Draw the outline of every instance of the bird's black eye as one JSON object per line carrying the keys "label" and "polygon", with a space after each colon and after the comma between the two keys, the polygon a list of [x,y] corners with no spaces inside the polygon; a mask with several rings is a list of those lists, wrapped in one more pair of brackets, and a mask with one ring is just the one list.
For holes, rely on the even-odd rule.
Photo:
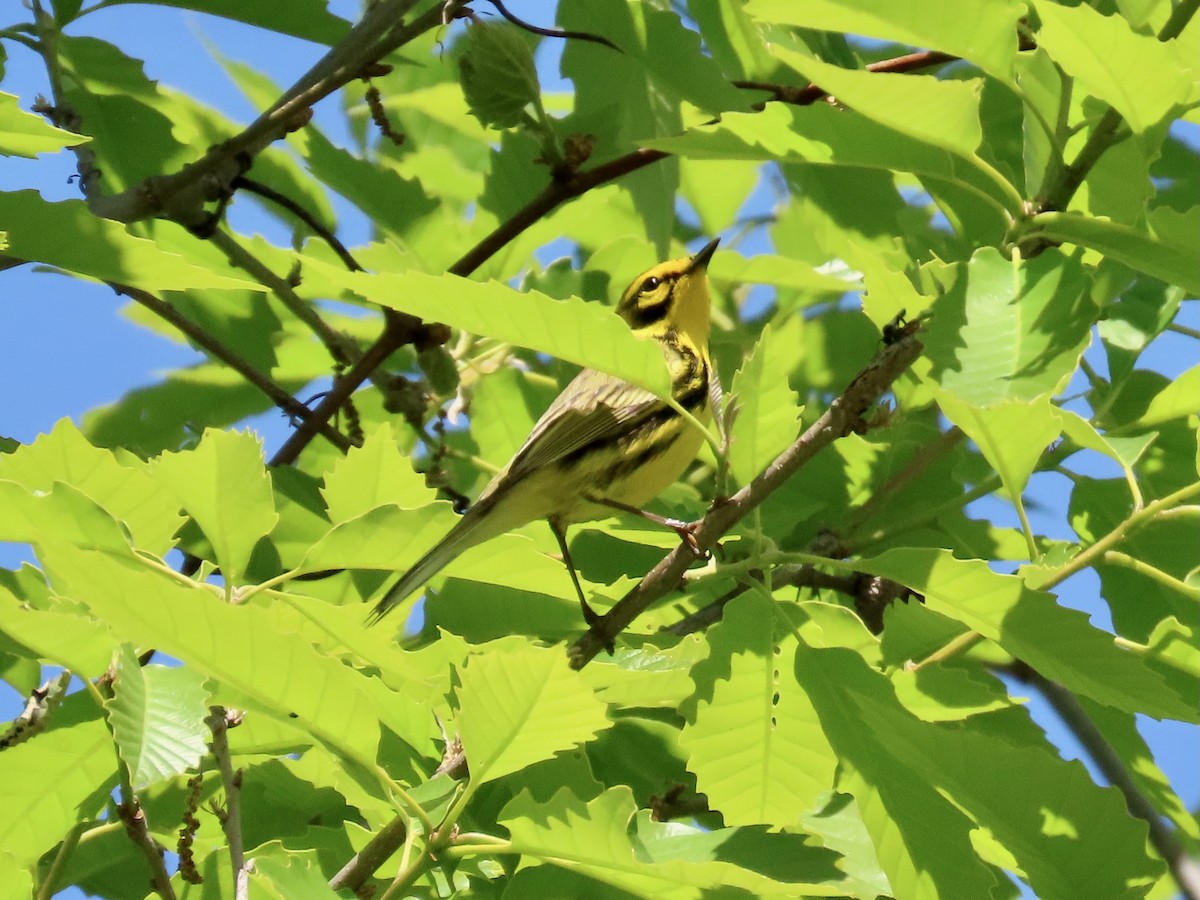
{"label": "bird's black eye", "polygon": [[661,279],[655,276],[651,276],[646,278],[640,286],[639,293],[644,294],[652,292],[662,284]]}

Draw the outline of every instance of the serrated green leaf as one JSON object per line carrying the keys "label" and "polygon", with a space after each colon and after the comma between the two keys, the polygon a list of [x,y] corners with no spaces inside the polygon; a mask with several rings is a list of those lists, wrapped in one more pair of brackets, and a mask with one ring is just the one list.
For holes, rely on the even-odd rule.
{"label": "serrated green leaf", "polygon": [[1200,295],[1200,259],[1191,246],[1179,244],[1148,234],[1142,229],[1118,223],[1102,217],[1087,216],[1073,212],[1042,213],[1032,219],[1032,231],[1051,240],[1071,243],[1097,251],[1105,256],[1170,284],[1182,287],[1192,296]]}
{"label": "serrated green leaf", "polygon": [[350,568],[404,571],[450,530],[456,520],[448,503],[438,502],[416,509],[403,509],[396,505],[381,506],[335,525],[309,549],[294,574]]}
{"label": "serrated green leaf", "polygon": [[128,528],[137,547],[157,556],[163,555],[174,545],[174,536],[183,521],[178,512],[178,504],[149,477],[142,466],[119,462],[111,452],[93,447],[68,418],[58,421],[49,434],[39,436],[32,444],[22,446],[12,453],[0,456],[0,478],[17,482],[31,490],[50,491],[55,482],[65,482],[87,496]]}
{"label": "serrated green leaf", "polygon": [[752,0],[747,5],[747,12],[757,20],[834,32],[843,32],[948,52],[968,59],[1002,81],[1011,83],[1013,63],[1017,53],[1017,22],[1024,11],[1018,3],[981,0],[960,3],[955,0],[917,0],[898,6],[885,0],[817,0],[799,5],[786,0]]}
{"label": "serrated green leaf", "polygon": [[513,849],[528,857],[549,861],[571,872],[587,876],[640,897],[651,896],[681,900],[706,896],[705,889],[741,889],[759,896],[836,896],[842,893],[838,886],[770,878],[729,863],[715,861],[693,862],[674,860],[655,863],[645,862],[626,833],[635,811],[632,794],[627,786],[611,788],[586,804],[563,788],[546,803],[537,803],[528,792],[522,792],[504,808],[499,821],[510,830]]}
{"label": "serrated green leaf", "polygon": [[697,787],[730,825],[765,824],[781,828],[795,825],[799,816],[823,806],[823,794],[832,788],[837,761],[820,728],[808,696],[780,677],[779,662],[794,653],[795,639],[785,631],[778,633],[774,600],[751,591],[726,606],[721,621],[709,631],[710,656],[694,668],[692,676],[696,686],[695,704],[679,739],[688,756],[688,767],[697,776]]}
{"label": "serrated green leaf", "polygon": [[625,323],[608,308],[575,299],[560,301],[534,291],[521,293],[496,282],[480,283],[450,275],[433,276],[418,272],[396,274],[339,273],[344,284],[365,299],[427,320],[442,322],[478,335],[485,335],[625,379],[660,396],[669,396],[669,377],[661,349],[655,342],[635,338]]}
{"label": "serrated green leaf", "polygon": [[1186,370],[1177,376],[1166,386],[1154,394],[1148,406],[1138,419],[1128,427],[1132,429],[1141,429],[1159,426],[1176,419],[1193,416],[1197,413],[1195,399],[1200,388],[1200,364]]}
{"label": "serrated green leaf", "polygon": [[765,284],[815,292],[839,294],[859,289],[862,282],[852,273],[847,273],[845,277],[824,273],[801,261],[778,255],[760,254],[748,257],[732,251],[716,251],[709,267],[709,279],[716,284],[736,283]]}
{"label": "serrated green leaf", "polygon": [[1015,703],[999,680],[986,674],[964,669],[944,667],[925,667],[917,670],[899,669],[892,673],[891,679],[897,698],[909,712],[928,722],[941,722],[956,721],[975,715],[1009,708]]}
{"label": "serrated green leaf", "polygon": [[426,485],[424,477],[414,471],[411,462],[401,454],[391,422],[384,421],[375,431],[368,434],[362,446],[351,448],[324,477],[324,486],[321,491],[327,505],[329,517],[333,523],[340,524],[380,506],[394,504],[402,509],[413,509],[427,506],[436,496]]}
{"label": "serrated green leaf", "polygon": [[0,155],[17,156],[33,159],[40,153],[56,152],[61,149],[86,143],[90,138],[60,129],[48,123],[42,117],[23,111],[19,105],[19,97],[0,91]]}
{"label": "serrated green leaf", "polygon": [[1046,395],[1034,401],[1008,400],[981,408],[961,401],[957,396],[944,391],[938,391],[937,401],[943,413],[974,442],[1000,477],[1006,491],[1015,504],[1022,506],[1022,495],[1038,462],[1062,432],[1062,422],[1057,410]]}
{"label": "serrated green leaf", "polygon": [[779,46],[775,50],[776,55],[787,65],[855,111],[896,132],[946,150],[974,165],[982,162],[977,155],[983,137],[980,121],[980,98],[983,84],[981,80],[965,81],[942,80],[928,75],[873,73],[863,69],[845,69]]}
{"label": "serrated green leaf", "polygon": [[197,524],[211,544],[227,585],[240,585],[255,544],[274,527],[278,519],[269,477],[265,470],[261,442],[248,432],[227,432],[211,428],[205,430],[198,445],[192,450],[163,454],[151,464],[150,472],[157,482],[174,497]]}
{"label": "serrated green leaf", "polygon": [[471,655],[461,673],[461,684],[455,692],[459,712],[455,719],[471,769],[472,783],[483,783],[515,772],[589,740],[609,725],[603,704],[598,701],[578,674],[569,668],[560,650],[515,644],[493,645],[488,652]]}
{"label": "serrated green leaf", "polygon": [[1042,23],[1036,40],[1083,88],[1117,109],[1138,135],[1157,123],[1176,105],[1187,100],[1193,88],[1186,51],[1175,41],[1162,42],[1151,36],[1135,32],[1121,15],[1103,15],[1089,6],[1068,7],[1057,3],[1039,0],[1035,8]]}
{"label": "serrated green leaf", "polygon": [[[860,657],[842,649],[818,650],[801,648],[796,655],[796,676],[807,689],[836,750],[856,770],[861,781],[850,783],[894,890],[902,896],[988,897],[991,872],[977,868],[978,879],[960,880],[975,853],[961,846],[970,827],[955,807],[965,810],[1013,855],[1039,897],[1067,900],[1081,896],[1118,898],[1153,882],[1162,864],[1145,854],[1145,824],[1128,816],[1123,797],[1114,788],[1097,788],[1079,762],[1066,763],[1043,747],[1018,745],[984,730],[972,730],[970,718],[961,727],[921,723],[899,705],[885,676],[870,669]],[[890,862],[893,854],[906,846],[894,838],[908,842],[920,835],[927,853]],[[958,823],[939,828],[927,814],[939,807]],[[938,791],[953,799],[955,806],[938,802]],[[1012,790],[1019,780],[1023,790]]]}
{"label": "serrated green leaf", "polygon": [[96,553],[58,548],[47,554],[46,565],[55,589],[84,603],[122,638],[143,647],[153,647],[212,679],[217,693],[227,684],[262,711],[303,728],[340,753],[367,766],[373,765],[379,734],[377,718],[356,674],[339,660],[320,653],[291,634],[278,631],[269,612],[254,606],[231,606],[221,601],[210,588],[188,585],[160,574],[114,563]]}
{"label": "serrated green leaf", "polygon": [[530,44],[520,29],[508,23],[477,21],[469,28],[462,42],[462,54],[459,59],[460,84],[471,111],[483,124],[500,129],[515,127],[525,119],[527,106],[540,103],[540,87]]}
{"label": "serrated green leaf", "polygon": [[68,484],[56,482],[51,490],[30,489],[10,481],[0,481],[0,541],[29,543],[39,547],[49,542],[64,542],[118,556],[131,557],[133,553],[126,535],[108,513],[93,501]]}
{"label": "serrated green leaf", "polygon": [[627,707],[664,707],[676,709],[694,692],[694,684],[690,677],[692,666],[707,653],[707,646],[699,635],[684,637],[676,646],[659,649],[647,644],[639,648],[619,647],[611,657],[597,658],[581,671],[584,679],[602,700],[609,704]]}
{"label": "serrated green leaf", "polygon": [[925,141],[909,138],[855,113],[835,110],[825,105],[791,107],[771,103],[761,113],[726,113],[718,123],[693,127],[680,136],[643,139],[640,145],[696,159],[734,159],[825,166],[839,166],[914,173],[930,180],[959,185],[993,205],[1016,215],[1016,195],[1011,185],[981,171],[958,156]]}
{"label": "serrated green leaf", "polygon": [[86,615],[81,608],[67,612],[65,603],[58,609],[49,611],[31,608],[4,587],[0,587],[0,608],[5,609],[0,623],[0,633],[32,652],[37,659],[67,668],[80,678],[95,678],[104,674],[112,661],[114,648],[118,644],[105,626]]}
{"label": "serrated green leaf", "polygon": [[81,818],[97,814],[108,799],[108,791],[116,782],[116,767],[108,732],[90,696],[77,694],[67,699],[54,718],[54,726],[33,740],[23,742],[0,753],[0,801],[7,812],[0,820],[0,843],[8,854],[24,868],[33,867],[45,852],[56,845]]}
{"label": "serrated green leaf", "polygon": [[186,290],[192,288],[237,288],[264,291],[264,287],[251,281],[212,273],[177,254],[161,250],[153,241],[134,236],[118,223],[94,216],[83,201],[48,202],[33,191],[26,191],[0,192],[0,220],[6,223],[9,255],[32,262],[44,263],[84,277],[124,284],[148,290]]}
{"label": "serrated green leaf", "polygon": [[968,264],[944,270],[944,277],[952,282],[935,304],[925,339],[927,356],[933,363],[933,377],[940,387],[977,408],[1012,399],[1028,401],[1060,391],[1074,371],[1089,339],[1089,330],[1099,312],[1085,294],[1086,279],[1079,261],[1052,250],[1015,265],[992,247],[977,250]]}
{"label": "serrated green leaf", "polygon": [[762,332],[754,348],[734,377],[731,390],[737,404],[731,430],[732,438],[729,455],[730,466],[739,483],[747,484],[798,436],[802,408],[799,399],[789,386],[789,377],[796,366],[800,351],[800,338],[803,320],[794,315],[776,330],[769,324]]}
{"label": "serrated green leaf", "polygon": [[1050,679],[1099,702],[1127,711],[1194,722],[1200,720],[1200,711],[1167,687],[1160,675],[1148,670],[1136,656],[1118,648],[1111,635],[1093,627],[1084,613],[1057,605],[1052,595],[1026,587],[1019,577],[994,572],[981,560],[958,560],[944,550],[908,548],[889,551],[873,559],[857,562],[855,568],[901,582],[924,595],[926,607],[958,621],[1000,645]]}
{"label": "serrated green leaf", "polygon": [[117,749],[129,770],[132,787],[139,789],[193,769],[205,754],[210,733],[205,721],[208,711],[208,693],[205,689],[203,676],[185,667],[170,668],[160,665],[141,666],[131,646],[125,643],[119,656],[112,697],[105,702]]}

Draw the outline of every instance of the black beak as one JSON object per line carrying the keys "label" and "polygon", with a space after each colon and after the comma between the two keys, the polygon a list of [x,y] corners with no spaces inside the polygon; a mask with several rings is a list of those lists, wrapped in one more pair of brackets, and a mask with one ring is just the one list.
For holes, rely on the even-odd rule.
{"label": "black beak", "polygon": [[691,261],[687,269],[688,274],[697,271],[704,271],[717,248],[720,242],[720,238],[716,238],[706,245],[692,257]]}

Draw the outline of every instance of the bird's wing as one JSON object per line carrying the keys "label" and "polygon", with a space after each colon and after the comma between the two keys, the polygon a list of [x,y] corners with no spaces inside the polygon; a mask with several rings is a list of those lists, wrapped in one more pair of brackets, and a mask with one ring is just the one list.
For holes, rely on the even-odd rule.
{"label": "bird's wing", "polygon": [[626,433],[653,415],[670,409],[669,405],[651,393],[619,379],[590,370],[583,370],[561,393],[536,423],[528,438],[496,481],[509,481],[556,462],[594,443],[604,443]]}

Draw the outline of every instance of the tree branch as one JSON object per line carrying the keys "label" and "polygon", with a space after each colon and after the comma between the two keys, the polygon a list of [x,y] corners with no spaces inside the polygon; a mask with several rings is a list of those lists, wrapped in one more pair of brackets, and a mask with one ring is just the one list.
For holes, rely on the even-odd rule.
{"label": "tree branch", "polygon": [[[755,81],[736,80],[732,82],[733,86],[744,89],[766,91],[773,94],[772,99],[792,105],[811,105],[829,96],[828,92],[813,83],[804,86]],[[921,51],[869,64],[864,69],[876,73],[903,73],[957,61],[959,57],[938,51]]]}
{"label": "tree branch", "polygon": [[226,799],[225,811],[218,816],[228,841],[235,893],[235,900],[249,900],[249,871],[245,862],[240,809],[240,793],[242,781],[242,771],[233,769],[227,734],[230,725],[240,723],[240,716],[233,715],[223,707],[212,707],[207,721],[213,736],[211,749],[222,778]]}
{"label": "tree branch", "polygon": [[1048,679],[1026,664],[1019,662],[1005,670],[1021,681],[1037,689],[1055,711],[1063,723],[1079,742],[1108,782],[1122,791],[1130,814],[1148,823],[1150,842],[1168,866],[1182,896],[1190,900],[1200,900],[1200,866],[1189,857],[1175,835],[1166,825],[1156,808],[1140,789],[1121,758],[1072,693],[1061,685]]}
{"label": "tree branch", "polygon": [[169,218],[189,228],[203,228],[210,221],[205,205],[228,195],[235,180],[244,173],[247,162],[273,142],[305,123],[307,111],[312,105],[359,76],[365,68],[425,32],[442,24],[446,15],[451,16],[462,6],[463,0],[437,2],[407,25],[402,20],[418,0],[382,0],[369,8],[348,34],[277,100],[275,104],[238,135],[210,149],[202,158],[169,175],[155,176],[117,195],[88,197],[89,206],[96,215],[127,223],[153,217]]}
{"label": "tree branch", "polygon": [[[150,293],[139,288],[115,283],[111,285],[118,293],[126,295],[172,325],[211,356],[223,362],[257,388],[282,410],[303,423],[308,423],[311,416],[310,410],[241,356],[216,339],[169,304]],[[319,433],[340,449],[347,450],[353,445],[346,437],[323,421],[312,426],[312,434]]]}
{"label": "tree branch", "polygon": [[120,801],[117,807],[118,815],[125,827],[126,832],[141,852],[149,866],[153,888],[164,900],[175,900],[176,895],[165,867],[164,850],[150,834],[145,815],[133,790],[127,766],[118,753],[117,764],[120,787]]}
{"label": "tree branch", "polygon": [[[1128,132],[1121,133],[1125,119],[1110,105],[1094,128],[1073,162],[1062,170],[1060,177],[1046,188],[1036,205],[1038,211],[1061,211],[1066,209],[1078,189],[1104,153],[1110,148],[1128,136]],[[1174,6],[1170,16],[1157,35],[1158,40],[1165,42],[1178,36],[1192,19],[1200,7],[1200,0],[1183,0]],[[1039,252],[1045,245],[1039,242],[1030,252]]]}
{"label": "tree branch", "polygon": [[383,863],[398,849],[402,846],[408,835],[407,817],[398,815],[375,835],[362,850],[349,860],[346,865],[329,880],[328,885],[333,890],[347,888],[357,892]]}
{"label": "tree branch", "polygon": [[[897,377],[918,357],[923,348],[915,336],[908,335],[887,346],[858,375],[822,416],[748,485],[726,500],[716,503],[698,523],[692,533],[696,548],[702,552],[711,548],[734,525],[758,506],[816,454],[837,439],[866,427],[862,416],[883,394]],[[594,624],[568,651],[571,666],[579,670],[601,650],[610,646],[614,638],[651,604],[675,588],[695,557],[690,546],[681,544],[665,557],[621,600]]]}

